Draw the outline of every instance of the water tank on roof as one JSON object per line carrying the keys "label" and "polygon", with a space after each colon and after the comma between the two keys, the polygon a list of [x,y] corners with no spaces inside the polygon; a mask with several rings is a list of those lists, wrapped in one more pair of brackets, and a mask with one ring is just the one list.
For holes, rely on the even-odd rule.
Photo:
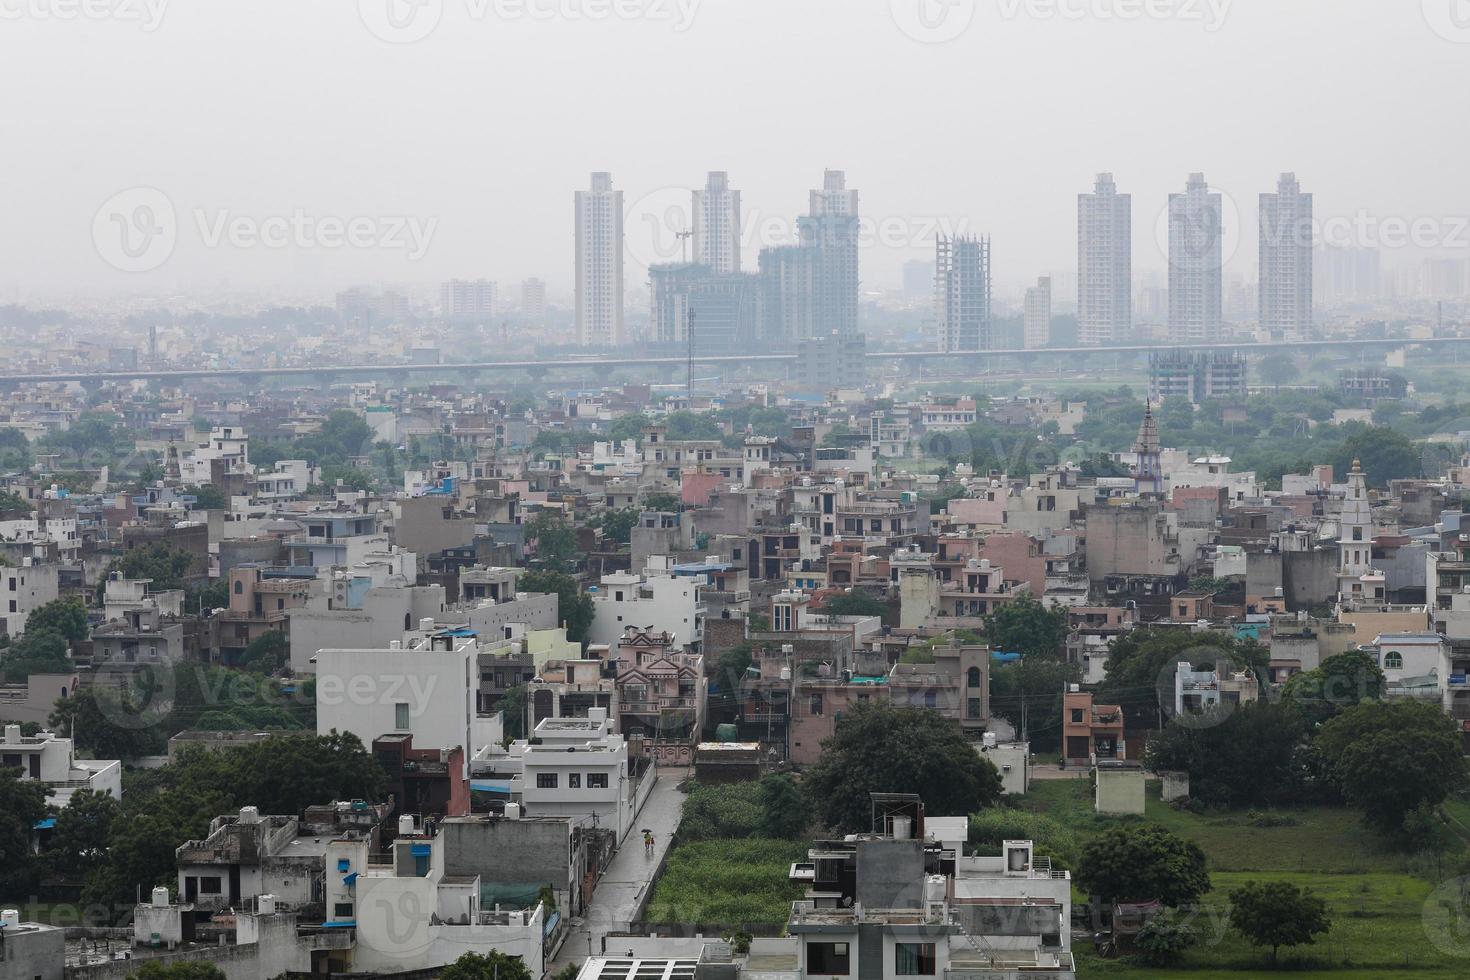
{"label": "water tank on roof", "polygon": [[738,730],[736,725],[727,723],[718,725],[716,729],[716,741],[723,743],[732,743],[738,741]]}
{"label": "water tank on roof", "polygon": [[166,887],[159,886],[152,889],[151,898],[151,903],[154,908],[164,908],[170,906],[169,893]]}
{"label": "water tank on roof", "polygon": [[411,835],[415,833],[415,821],[412,815],[405,814],[399,817],[398,826],[398,831],[399,835]]}

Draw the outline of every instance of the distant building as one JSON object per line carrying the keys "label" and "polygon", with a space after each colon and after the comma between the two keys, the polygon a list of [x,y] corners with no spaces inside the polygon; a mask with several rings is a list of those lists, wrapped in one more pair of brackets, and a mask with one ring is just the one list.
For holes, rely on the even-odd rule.
{"label": "distant building", "polygon": [[1259,308],[1261,329],[1269,338],[1289,340],[1306,338],[1311,332],[1313,323],[1313,258],[1314,236],[1312,194],[1302,192],[1294,174],[1285,173],[1280,176],[1276,192],[1260,194],[1259,237]]}
{"label": "distant building", "polygon": [[1132,336],[1131,213],[1131,195],[1118,193],[1111,173],[1097,175],[1093,193],[1078,195],[1078,321],[1079,343],[1089,346],[1116,344],[1128,340]]}
{"label": "distant building", "polygon": [[936,244],[935,308],[939,350],[950,352],[987,350],[993,346],[991,311],[991,258],[989,238],[940,236]]}
{"label": "distant building", "polygon": [[544,319],[546,312],[546,285],[543,279],[533,277],[523,280],[521,287],[521,308],[526,317],[533,320],[539,320]]}
{"label": "distant building", "polygon": [[693,252],[695,261],[720,275],[739,273],[741,269],[741,231],[740,192],[730,188],[728,172],[709,172],[705,187],[693,192]]}
{"label": "distant building", "polygon": [[613,190],[611,174],[604,172],[592,173],[590,189],[575,193],[575,251],[576,339],[579,346],[616,347],[623,342],[624,292],[623,253],[624,240],[622,192]]}
{"label": "distant building", "polygon": [[806,339],[799,345],[796,383],[800,391],[824,393],[845,388],[859,388],[867,381],[866,337],[860,334],[849,336],[833,335]]}
{"label": "distant building", "polygon": [[1194,352],[1181,350],[1151,353],[1150,358],[1149,398],[1158,403],[1170,399],[1184,399],[1195,405],[1211,400],[1243,401],[1247,395],[1247,358],[1239,352]]}
{"label": "distant building", "polygon": [[836,170],[827,170],[821,190],[811,190],[809,213],[798,219],[798,235],[801,246],[813,250],[813,291],[814,297],[813,334],[853,335],[859,331],[859,193],[846,187],[845,172]]}
{"label": "distant building", "polygon": [[1051,337],[1051,277],[1039,277],[1036,286],[1027,289],[1024,301],[1023,324],[1023,344],[1028,349],[1038,349],[1048,347]]}
{"label": "distant building", "polygon": [[445,281],[441,287],[441,315],[445,320],[455,323],[487,323],[493,319],[496,301],[496,283],[485,279],[471,280],[456,280]]}
{"label": "distant building", "polygon": [[719,273],[707,265],[688,263],[650,266],[652,340],[660,344],[687,346],[692,332],[695,353],[730,353],[751,350],[761,338],[761,281],[759,276],[737,273]]}
{"label": "distant building", "polygon": [[1189,177],[1185,192],[1170,194],[1168,208],[1169,280],[1169,338],[1178,343],[1212,342],[1219,339],[1222,323],[1223,211],[1221,194],[1210,191],[1203,174],[1194,172]]}

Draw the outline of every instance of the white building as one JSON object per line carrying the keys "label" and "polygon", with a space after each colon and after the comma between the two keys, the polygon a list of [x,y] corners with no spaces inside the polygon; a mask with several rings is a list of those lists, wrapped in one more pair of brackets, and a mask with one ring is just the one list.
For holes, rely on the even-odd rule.
{"label": "white building", "polygon": [[32,558],[25,558],[18,567],[0,568],[0,578],[4,579],[5,589],[0,599],[5,605],[0,610],[0,631],[14,638],[23,634],[31,612],[43,605],[59,598],[59,565],[35,562]]}
{"label": "white building", "polygon": [[1355,460],[1350,474],[1338,522],[1339,526],[1338,599],[1340,604],[1379,604],[1382,600],[1382,594],[1375,595],[1374,590],[1383,588],[1383,577],[1374,575],[1372,564],[1372,525],[1371,506],[1366,487],[1366,480],[1359,461]]}
{"label": "white building", "polygon": [[623,248],[623,192],[612,190],[612,176],[605,172],[592,173],[590,189],[575,193],[575,247],[576,339],[579,346],[617,347],[623,340],[624,299]]}
{"label": "white building", "polygon": [[697,579],[671,576],[667,556],[652,556],[647,575],[616,573],[603,576],[597,591],[591,595],[596,616],[589,631],[589,643],[615,646],[628,626],[674,634],[682,644],[698,645],[703,639],[705,605],[701,596],[702,585]]}
{"label": "white building", "polygon": [[1279,340],[1298,340],[1310,336],[1313,319],[1313,271],[1314,249],[1313,200],[1311,193],[1302,193],[1294,174],[1284,172],[1279,178],[1276,193],[1261,193],[1259,203],[1259,310],[1261,330],[1267,338]]}
{"label": "white building", "polygon": [[728,172],[709,172],[705,188],[693,191],[693,247],[694,261],[709,268],[716,274],[738,273],[741,268],[740,242],[741,236],[740,192],[730,188]]}
{"label": "white building", "polygon": [[388,649],[322,649],[315,654],[317,726],[319,736],[335,731],[354,733],[367,745],[386,734],[412,734],[416,748],[450,749],[463,747],[467,774],[469,757],[499,736],[497,719],[477,719],[475,705],[479,684],[476,639],[459,631],[435,631],[431,620],[418,632],[405,634],[405,641],[393,641]]}
{"label": "white building", "polygon": [[218,464],[223,475],[246,474],[251,472],[248,450],[249,440],[244,430],[236,426],[225,426],[212,428],[208,442],[197,446],[184,454],[180,464],[180,478],[185,485],[203,485],[212,482],[215,468]]}
{"label": "white building", "polygon": [[1046,276],[1038,278],[1036,286],[1027,289],[1025,294],[1023,316],[1023,344],[1028,349],[1040,349],[1049,345],[1051,329],[1051,278]]}
{"label": "white building", "polygon": [[1185,343],[1209,342],[1219,340],[1222,321],[1222,270],[1223,212],[1221,195],[1210,191],[1202,172],[1189,175],[1185,192],[1170,194],[1168,210],[1169,278],[1169,337],[1172,342]]}
{"label": "white building", "polygon": [[1111,173],[1097,174],[1093,193],[1078,195],[1078,319],[1079,343],[1094,346],[1126,341],[1132,336],[1131,219],[1131,195],[1118,193]]}
{"label": "white building", "polygon": [[0,768],[20,769],[22,781],[38,781],[50,787],[50,802],[59,807],[65,807],[75,791],[83,788],[106,793],[119,800],[122,795],[120,760],[76,759],[72,740],[44,731],[35,736],[22,736],[20,725],[6,724],[0,749]]}
{"label": "white building", "polygon": [[558,816],[591,822],[615,832],[620,843],[634,828],[642,800],[633,777],[625,737],[612,731],[607,708],[590,708],[586,718],[546,718],[535,729],[536,744],[522,739],[511,744],[506,758],[496,765],[503,771],[515,772],[510,782],[512,799],[521,804],[527,817]]}
{"label": "white building", "polygon": [[430,970],[447,966],[466,952],[485,953],[493,950],[521,958],[534,978],[544,974],[545,906],[539,903],[521,910],[483,909],[480,904],[480,875],[445,875],[444,838],[439,830],[431,836],[416,828],[411,817],[406,817],[390,850],[391,864],[381,865],[370,863],[366,839],[332,840],[327,852],[326,908],[329,925],[354,925],[356,940],[352,956],[353,972],[384,973]]}

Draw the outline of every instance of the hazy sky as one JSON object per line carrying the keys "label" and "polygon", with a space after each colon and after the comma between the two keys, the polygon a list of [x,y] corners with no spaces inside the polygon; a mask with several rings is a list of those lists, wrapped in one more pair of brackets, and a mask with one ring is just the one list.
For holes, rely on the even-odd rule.
{"label": "hazy sky", "polygon": [[[864,252],[865,286],[896,286],[904,260],[931,255],[936,220],[992,235],[998,286],[1075,268],[1075,195],[1105,169],[1134,197],[1135,267],[1162,267],[1155,226],[1167,194],[1198,169],[1238,207],[1245,239],[1231,265],[1253,276],[1256,195],[1289,169],[1315,194],[1318,216],[1443,220],[1449,246],[1469,255],[1452,225],[1470,212],[1466,94],[1470,89],[1470,0],[511,0],[0,0],[0,140],[5,193],[0,222],[0,297],[27,299],[63,291],[194,291],[266,283],[342,285],[360,281],[419,282],[484,275],[508,285],[537,274],[562,293],[572,278],[572,194],[594,170],[609,170],[629,201],[677,202],[712,169],[728,170],[765,239],[784,233],[827,167],[845,169],[882,241]],[[647,241],[631,217],[629,291],[640,289]]]}

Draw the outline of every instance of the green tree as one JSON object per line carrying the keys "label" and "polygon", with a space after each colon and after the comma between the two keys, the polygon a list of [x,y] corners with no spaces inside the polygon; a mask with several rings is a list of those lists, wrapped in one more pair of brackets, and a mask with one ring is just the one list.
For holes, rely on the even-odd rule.
{"label": "green tree", "polygon": [[97,687],[85,688],[57,701],[49,717],[49,724],[62,735],[73,738],[77,748],[90,753],[96,758],[126,760],[156,753],[165,747],[167,717],[166,706],[160,699],[151,695],[146,687],[153,668],[149,668],[150,673],[140,677],[143,689],[114,690]]}
{"label": "green tree", "polygon": [[1422,476],[1421,451],[1408,436],[1393,429],[1375,426],[1361,428],[1348,437],[1332,460],[1335,473],[1345,474],[1350,472],[1354,461],[1360,461],[1368,484],[1372,486],[1386,486],[1389,481],[1396,479],[1417,478]]}
{"label": "green tree", "polygon": [[[175,549],[159,544],[132,549],[108,565],[107,573],[120,572],[125,578],[134,579],[148,578],[152,580],[151,590],[164,591],[184,588],[186,578],[196,563],[196,556],[181,549]],[[103,587],[99,584],[99,595]]]}
{"label": "green tree", "polygon": [[1173,702],[1174,677],[1179,662],[1186,661],[1197,667],[1213,667],[1218,659],[1238,668],[1261,669],[1269,660],[1269,652],[1258,644],[1237,641],[1232,637],[1216,633],[1154,628],[1140,628],[1114,639],[1110,645],[1105,667],[1106,677],[1098,692],[1099,703],[1118,704],[1124,709],[1130,728],[1157,729],[1161,726],[1160,705]]}
{"label": "green tree", "polygon": [[226,980],[226,975],[221,969],[209,962],[198,960],[166,963],[158,961],[147,962],[137,970],[128,975],[127,980]]}
{"label": "green tree", "polygon": [[623,509],[606,511],[598,515],[592,520],[591,525],[603,532],[604,542],[619,545],[630,543],[632,529],[637,526],[640,516],[637,508],[625,508]]}
{"label": "green tree", "polygon": [[512,739],[523,739],[528,737],[527,718],[528,693],[526,687],[518,685],[507,690],[502,696],[497,706],[498,710],[503,713],[505,736]]}
{"label": "green tree", "polygon": [[1374,657],[1361,651],[1350,651],[1327,658],[1314,670],[1297,673],[1288,679],[1281,692],[1283,702],[1291,705],[1303,719],[1308,731],[1313,731],[1345,709],[1365,701],[1375,701],[1381,699],[1385,683],[1385,678]]}
{"label": "green tree", "polygon": [[6,519],[13,519],[23,517],[32,513],[34,509],[30,503],[12,491],[0,492],[0,515],[5,515]]}
{"label": "green tree", "polygon": [[212,484],[205,484],[197,486],[185,488],[185,492],[191,494],[195,497],[194,510],[222,510],[228,508],[228,499],[220,488]]}
{"label": "green tree", "polygon": [[518,579],[518,587],[523,591],[531,593],[548,593],[558,595],[559,620],[566,625],[568,640],[585,644],[595,615],[595,609],[590,597],[582,592],[576,580],[569,575],[549,570],[527,572]]}
{"label": "green tree", "polygon": [[1188,771],[1191,795],[1207,802],[1228,806],[1292,803],[1304,793],[1297,757],[1305,733],[1301,718],[1291,707],[1277,704],[1258,703],[1243,705],[1229,714],[1216,717],[1174,719],[1148,742],[1146,759],[1152,771]]}
{"label": "green tree", "polygon": [[558,510],[541,509],[525,525],[525,534],[528,541],[534,544],[536,559],[544,570],[555,572],[566,572],[572,569],[578,558],[576,533]]}
{"label": "green tree", "polygon": [[248,644],[241,655],[239,666],[243,669],[254,673],[272,674],[282,670],[289,660],[290,643],[284,631],[271,629],[263,633]]}
{"label": "green tree", "polygon": [[1112,827],[1095,836],[1084,845],[1074,877],[1080,887],[1107,902],[1158,900],[1171,907],[1178,907],[1195,901],[1211,888],[1204,853],[1197,844],[1179,837],[1160,826],[1145,824]]}
{"label": "green tree", "polygon": [[916,793],[923,799],[927,812],[933,815],[968,815],[997,801],[1002,787],[998,771],[965,738],[957,723],[931,710],[868,701],[845,711],[835,728],[834,735],[823,743],[823,755],[807,774],[803,784],[821,822],[836,831],[865,832],[871,829],[870,792]]}
{"label": "green tree", "polygon": [[29,894],[34,886],[39,869],[31,849],[31,835],[35,823],[46,815],[47,788],[41,782],[21,779],[22,771],[18,768],[0,768],[0,895],[21,896]]}
{"label": "green tree", "polygon": [[1028,657],[1016,662],[993,666],[990,677],[990,708],[993,714],[1007,719],[1018,732],[1023,732],[1035,751],[1048,751],[1060,748],[1061,742],[1063,701],[1068,685],[1081,681],[1081,670],[1078,664],[1042,657]]}
{"label": "green tree", "polygon": [[802,793],[789,774],[769,774],[761,779],[759,786],[761,809],[761,816],[758,822],[758,832],[760,836],[783,839],[801,839],[812,824],[812,809],[809,801]]}
{"label": "green tree", "polygon": [[58,812],[56,825],[45,856],[54,873],[72,880],[79,880],[107,860],[107,849],[113,826],[121,807],[110,794],[87,789],[81,789],[74,792],[67,805]]}
{"label": "green tree", "polygon": [[1185,952],[1197,942],[1198,934],[1176,911],[1166,909],[1150,917],[1134,940],[1135,947],[1139,952],[1139,958],[1149,965],[1157,967],[1176,966],[1182,959]]}
{"label": "green tree", "polygon": [[1230,891],[1229,925],[1254,946],[1271,948],[1271,966],[1276,967],[1279,948],[1314,944],[1316,936],[1328,932],[1332,924],[1325,902],[1311,891],[1286,881],[1252,882]]}
{"label": "green tree", "polygon": [[1368,824],[1384,832],[1399,831],[1407,814],[1423,806],[1435,807],[1466,785],[1466,764],[1458,724],[1444,714],[1437,704],[1395,700],[1363,703],[1346,710],[1322,726],[1315,742],[1350,804],[1362,809]]}
{"label": "green tree", "polygon": [[439,973],[439,980],[532,980],[531,973],[520,956],[511,956],[492,949],[486,954],[466,952]]}
{"label": "green tree", "polygon": [[854,589],[842,594],[831,596],[826,599],[822,611],[827,614],[833,616],[886,617],[889,613],[889,606],[863,591]]}
{"label": "green tree", "polygon": [[67,641],[73,643],[85,640],[90,633],[84,601],[79,596],[51,600],[32,611],[26,622],[27,631],[49,631],[59,635]]}
{"label": "green tree", "polygon": [[4,650],[0,658],[0,671],[8,682],[15,683],[23,682],[31,674],[68,673],[72,668],[67,641],[60,634],[50,630],[28,630],[24,636]]}
{"label": "green tree", "polygon": [[646,512],[655,512],[676,513],[680,511],[680,498],[673,493],[659,492],[650,494],[644,498],[642,509]]}
{"label": "green tree", "polygon": [[1024,596],[999,605],[984,620],[983,633],[993,650],[1019,653],[1024,657],[1038,656],[1057,657],[1060,653],[1068,632],[1068,617],[1065,608],[1055,604],[1048,606],[1029,596]]}

